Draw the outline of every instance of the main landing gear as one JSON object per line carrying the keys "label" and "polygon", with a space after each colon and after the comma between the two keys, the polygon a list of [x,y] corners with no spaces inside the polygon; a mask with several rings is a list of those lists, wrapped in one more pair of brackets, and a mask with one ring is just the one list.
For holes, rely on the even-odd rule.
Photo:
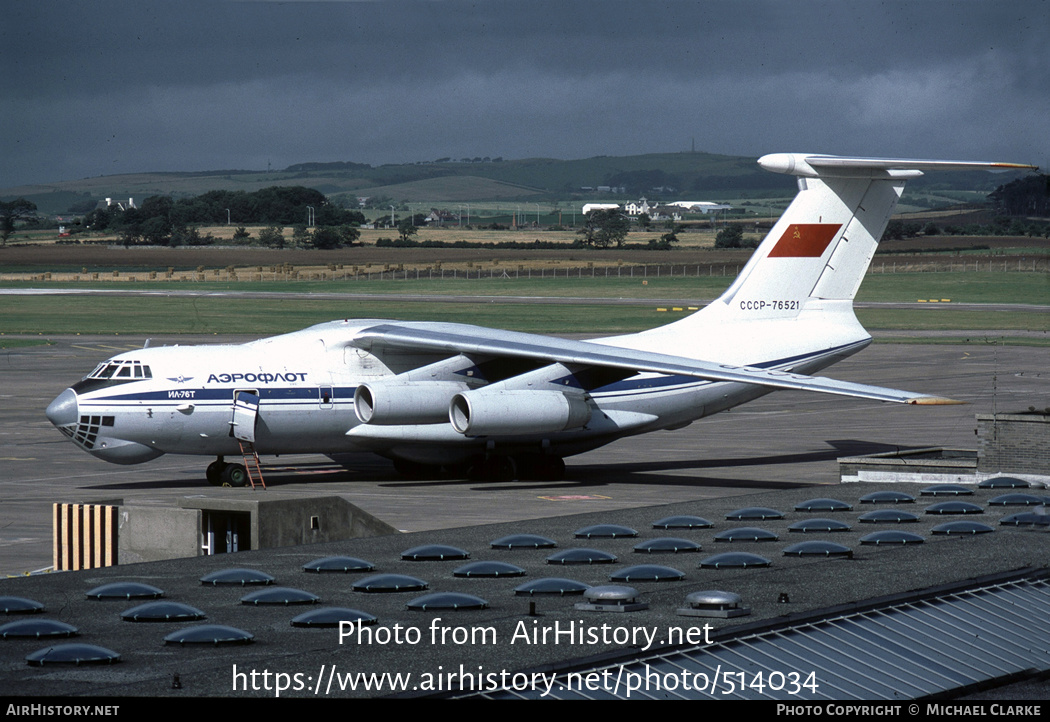
{"label": "main landing gear", "polygon": [[561,457],[536,454],[523,454],[515,456],[490,455],[473,459],[467,468],[467,479],[478,481],[492,481],[496,482],[518,480],[557,481],[564,478],[565,464]]}
{"label": "main landing gear", "polygon": [[226,463],[221,455],[206,468],[206,477],[209,484],[215,486],[243,487],[247,485],[249,480],[247,470],[244,465],[235,463]]}

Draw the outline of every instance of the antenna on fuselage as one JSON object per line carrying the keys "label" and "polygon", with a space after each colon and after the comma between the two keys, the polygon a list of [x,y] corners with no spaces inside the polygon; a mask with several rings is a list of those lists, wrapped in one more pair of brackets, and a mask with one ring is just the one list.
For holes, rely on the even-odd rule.
{"label": "antenna on fuselage", "polygon": [[149,348],[151,344],[152,339],[151,338],[147,338],[144,343],[143,348]]}

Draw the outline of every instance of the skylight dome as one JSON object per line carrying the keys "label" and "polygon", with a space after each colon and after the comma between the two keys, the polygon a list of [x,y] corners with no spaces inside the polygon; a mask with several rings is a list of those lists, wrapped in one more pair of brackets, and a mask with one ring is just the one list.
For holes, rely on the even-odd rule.
{"label": "skylight dome", "polygon": [[983,508],[976,504],[960,501],[946,501],[927,506],[924,510],[926,514],[937,515],[962,514],[984,514]]}
{"label": "skylight dome", "polygon": [[418,546],[402,552],[401,559],[408,561],[437,561],[460,560],[469,559],[470,555],[467,551],[453,546],[438,544],[431,544]]}
{"label": "skylight dome", "polygon": [[937,484],[922,489],[920,493],[924,496],[962,496],[975,494],[973,488],[957,484]]}
{"label": "skylight dome", "polygon": [[283,587],[267,587],[267,588],[250,593],[241,598],[241,604],[258,606],[263,605],[290,605],[315,604],[320,602],[320,597],[309,592],[293,588]]}
{"label": "skylight dome", "polygon": [[919,521],[919,517],[915,514],[909,512],[893,509],[879,509],[861,515],[858,520],[862,523],[913,523]]}
{"label": "skylight dome", "polygon": [[973,535],[994,532],[993,528],[985,524],[979,522],[967,520],[958,520],[934,526],[931,530],[931,533],[937,535]]}
{"label": "skylight dome", "polygon": [[786,556],[797,556],[804,557],[808,556],[829,557],[843,557],[852,558],[853,554],[852,550],[847,546],[824,540],[812,540],[798,543],[785,548],[782,553]]}
{"label": "skylight dome", "polygon": [[685,574],[679,570],[666,566],[651,564],[641,564],[619,570],[610,575],[610,581],[635,583],[642,582],[656,582],[679,581],[685,578]]}
{"label": "skylight dome", "polygon": [[617,558],[614,554],[596,549],[584,548],[573,548],[564,550],[547,557],[546,562],[550,564],[573,565],[615,563],[617,562]]}
{"label": "skylight dome", "polygon": [[871,533],[860,538],[860,543],[866,545],[906,545],[921,544],[924,542],[924,538],[918,534],[897,530],[885,530]]}
{"label": "skylight dome", "polygon": [[351,586],[354,591],[370,593],[393,593],[425,590],[428,586],[426,581],[406,575],[392,574],[380,574],[361,579]]}
{"label": "skylight dome", "polygon": [[574,580],[562,578],[549,577],[529,581],[515,588],[514,593],[519,596],[550,595],[564,596],[581,594],[589,588],[587,584]]}
{"label": "skylight dome", "polygon": [[26,656],[27,663],[32,666],[47,666],[57,664],[69,665],[110,664],[120,661],[120,655],[116,652],[100,646],[80,643],[68,643],[70,644],[50,645]]}
{"label": "skylight dome", "polygon": [[849,531],[851,527],[847,524],[837,520],[825,518],[815,518],[798,521],[789,526],[789,531],[794,532],[811,533],[818,532],[822,533],[835,532],[845,532]]}
{"label": "skylight dome", "polygon": [[200,584],[205,585],[215,586],[226,585],[239,586],[258,585],[268,585],[276,581],[274,577],[258,570],[241,568],[230,568],[209,573],[200,578]]}
{"label": "skylight dome", "polygon": [[988,505],[1001,506],[1045,506],[1048,500],[1047,498],[1025,493],[1008,493],[994,497],[988,501]]}
{"label": "skylight dome", "polygon": [[779,537],[774,533],[764,529],[753,527],[736,527],[716,534],[714,538],[715,542],[739,542],[743,541],[760,542],[769,542],[776,541]]}
{"label": "skylight dome", "polygon": [[824,498],[816,498],[801,503],[795,506],[795,511],[814,512],[826,512],[849,511],[853,508],[850,504],[836,499]]}
{"label": "skylight dome", "polygon": [[539,535],[529,534],[517,534],[500,538],[491,542],[491,548],[511,549],[528,548],[538,549],[557,547],[557,543],[553,540]]}
{"label": "skylight dome", "polygon": [[492,578],[525,576],[525,569],[509,563],[497,561],[476,561],[460,567],[453,571],[453,576],[457,577],[478,578]]}
{"label": "skylight dome", "polygon": [[628,527],[614,524],[600,524],[586,527],[576,530],[573,535],[577,538],[624,538],[637,537],[639,532]]}
{"label": "skylight dome", "polygon": [[681,515],[677,516],[666,517],[653,523],[653,528],[662,529],[703,529],[712,527],[712,523],[706,519],[698,516]]}
{"label": "skylight dome", "polygon": [[115,582],[97,587],[87,592],[86,596],[91,599],[99,600],[136,599],[154,599],[163,596],[163,591],[156,587],[146,584],[135,582]]}
{"label": "skylight dome", "polygon": [[214,646],[240,644],[247,644],[253,641],[254,635],[241,629],[224,625],[200,625],[189,627],[172,632],[164,638],[165,644],[197,644],[204,645],[209,644]]}
{"label": "skylight dome", "polygon": [[874,503],[872,504],[887,503],[897,504],[904,503],[914,503],[914,497],[904,492],[892,491],[878,491],[867,494],[860,499],[860,503]]}
{"label": "skylight dome", "polygon": [[1029,482],[1015,477],[1005,476],[998,476],[981,481],[978,485],[979,488],[986,489],[1026,488],[1032,486]]}
{"label": "skylight dome", "polygon": [[348,622],[354,625],[360,625],[369,626],[377,623],[377,618],[373,615],[359,610],[340,607],[323,607],[318,609],[314,609],[294,617],[291,621],[291,626],[296,627],[323,628],[330,628],[339,627],[342,622]]}
{"label": "skylight dome", "polygon": [[700,562],[700,568],[711,569],[734,568],[767,567],[771,565],[770,560],[755,554],[743,552],[729,552],[709,557]]}
{"label": "skylight dome", "polygon": [[203,620],[207,617],[204,612],[189,605],[171,601],[156,601],[143,604],[124,611],[120,615],[122,620],[132,622],[183,622]]}
{"label": "skylight dome", "polygon": [[687,553],[701,551],[701,545],[695,542],[685,539],[670,537],[662,537],[644,541],[637,544],[632,548],[635,553],[664,554]]}
{"label": "skylight dome", "polygon": [[75,626],[59,621],[35,617],[11,622],[0,625],[0,639],[29,638],[49,638],[70,637],[78,635],[78,630]]}
{"label": "skylight dome", "polygon": [[783,513],[769,508],[761,507],[749,507],[733,511],[726,515],[727,520],[745,521],[752,520],[774,520],[783,518]]}
{"label": "skylight dome", "polygon": [[481,598],[470,594],[451,592],[435,592],[412,600],[407,604],[408,609],[422,611],[446,610],[455,611],[480,610],[488,607],[488,602]]}
{"label": "skylight dome", "polygon": [[26,598],[13,596],[0,596],[0,612],[7,614],[29,614],[42,613],[45,609],[44,605],[34,600]]}
{"label": "skylight dome", "polygon": [[305,572],[324,573],[329,572],[336,573],[340,572],[344,573],[373,571],[376,567],[372,563],[358,558],[346,556],[331,556],[313,560],[302,567]]}

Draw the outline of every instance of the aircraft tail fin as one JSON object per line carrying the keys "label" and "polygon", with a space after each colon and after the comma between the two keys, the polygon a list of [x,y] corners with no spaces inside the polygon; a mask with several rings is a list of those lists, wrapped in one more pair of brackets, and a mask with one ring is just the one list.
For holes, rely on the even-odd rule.
{"label": "aircraft tail fin", "polygon": [[796,317],[811,302],[853,301],[907,179],[921,176],[924,170],[1027,169],[1033,166],[997,163],[887,159],[795,154],[774,154],[761,157],[758,164],[767,170],[798,176],[799,192],[731,286],[717,301],[730,316],[758,320]]}

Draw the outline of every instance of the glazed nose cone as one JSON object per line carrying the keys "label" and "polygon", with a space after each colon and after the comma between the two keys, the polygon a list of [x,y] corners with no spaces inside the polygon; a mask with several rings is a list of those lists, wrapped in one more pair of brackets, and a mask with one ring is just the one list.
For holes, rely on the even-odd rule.
{"label": "glazed nose cone", "polygon": [[78,420],[78,403],[76,393],[71,389],[66,389],[48,405],[45,413],[50,422],[57,427],[61,427],[75,424]]}

